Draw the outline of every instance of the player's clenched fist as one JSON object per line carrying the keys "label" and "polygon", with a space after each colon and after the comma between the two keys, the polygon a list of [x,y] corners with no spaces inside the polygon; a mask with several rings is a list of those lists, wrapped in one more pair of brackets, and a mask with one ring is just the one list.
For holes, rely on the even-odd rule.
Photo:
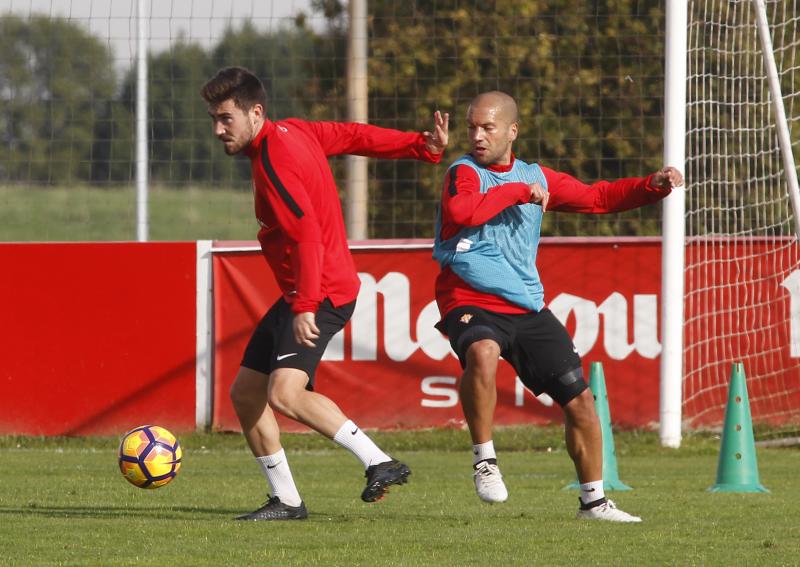
{"label": "player's clenched fist", "polygon": [[546,211],[549,194],[545,188],[537,182],[537,183],[528,184],[531,191],[529,201],[531,203],[536,203],[541,204],[543,211]]}
{"label": "player's clenched fist", "polygon": [[297,343],[312,348],[315,346],[314,339],[318,339],[320,335],[320,331],[315,322],[315,314],[312,312],[304,312],[295,315],[293,322],[293,330],[295,339]]}
{"label": "player's clenched fist", "polygon": [[667,166],[653,174],[651,181],[652,185],[664,189],[671,189],[683,185],[683,177],[681,172],[676,168],[671,166]]}

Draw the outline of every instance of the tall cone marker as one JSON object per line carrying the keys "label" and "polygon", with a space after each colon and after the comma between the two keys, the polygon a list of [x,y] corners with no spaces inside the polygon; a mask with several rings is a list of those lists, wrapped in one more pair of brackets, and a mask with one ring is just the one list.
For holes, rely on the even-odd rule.
{"label": "tall cone marker", "polygon": [[711,492],[770,492],[760,484],[753,431],[743,363],[735,363],[732,367],[728,398],[725,415],[717,473],[716,484],[707,490]]}
{"label": "tall cone marker", "polygon": [[[598,362],[592,362],[590,368],[590,376],[589,385],[594,397],[595,408],[600,424],[602,436],[603,459],[602,474],[604,490],[617,490],[624,491],[633,489],[621,481],[618,475],[615,445],[611,428],[611,421],[602,363]],[[580,484],[577,480],[564,488],[568,489],[580,489]]]}

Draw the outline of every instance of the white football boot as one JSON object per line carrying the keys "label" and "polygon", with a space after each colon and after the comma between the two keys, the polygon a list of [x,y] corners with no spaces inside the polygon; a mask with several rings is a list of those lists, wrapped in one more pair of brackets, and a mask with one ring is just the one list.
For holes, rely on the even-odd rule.
{"label": "white football boot", "polygon": [[643,521],[640,517],[629,514],[617,508],[613,501],[609,499],[604,503],[589,509],[579,509],[576,516],[578,519],[595,520],[602,520],[616,522],[639,522]]}
{"label": "white football boot", "polygon": [[507,500],[508,496],[508,492],[502,479],[502,475],[499,470],[497,464],[491,464],[487,461],[482,461],[475,465],[474,479],[476,490],[480,499],[486,502],[491,503],[503,502]]}

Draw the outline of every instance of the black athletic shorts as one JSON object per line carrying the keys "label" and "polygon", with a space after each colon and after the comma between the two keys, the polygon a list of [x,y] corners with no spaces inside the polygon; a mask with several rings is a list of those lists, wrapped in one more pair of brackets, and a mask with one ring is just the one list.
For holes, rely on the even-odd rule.
{"label": "black athletic shorts", "polygon": [[470,306],[464,306],[453,309],[437,327],[448,336],[452,347],[459,358],[462,368],[466,367],[466,353],[470,345],[478,340],[491,339],[499,344],[502,356],[513,366],[524,385],[536,395],[546,393],[563,407],[588,387],[583,377],[580,356],[563,324],[548,309],[524,314],[501,314]]}
{"label": "black athletic shorts", "polygon": [[243,356],[241,366],[267,374],[279,368],[295,368],[305,371],[309,378],[306,388],[312,390],[317,367],[331,338],[344,327],[354,313],[355,301],[335,308],[327,298],[321,303],[316,314],[315,322],[320,331],[320,335],[313,348],[298,344],[295,340],[292,326],[294,317],[290,305],[282,297],[270,309],[257,326],[250,339]]}

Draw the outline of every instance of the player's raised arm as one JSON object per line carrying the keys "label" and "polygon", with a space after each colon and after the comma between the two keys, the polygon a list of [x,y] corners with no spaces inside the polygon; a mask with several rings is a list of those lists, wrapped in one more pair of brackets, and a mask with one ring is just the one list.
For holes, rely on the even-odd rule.
{"label": "player's raised arm", "polygon": [[441,116],[435,120],[433,132],[404,132],[399,130],[358,123],[332,122],[307,122],[327,156],[347,154],[386,159],[415,159],[436,163],[441,160],[443,150],[447,142],[447,119]]}
{"label": "player's raised arm", "polygon": [[669,195],[674,187],[682,182],[682,176],[676,168],[665,168],[646,177],[623,178],[612,181],[599,181],[591,184],[587,184],[565,173],[541,167],[547,181],[549,194],[548,208],[552,210],[571,212],[601,214],[626,211],[659,201]]}

